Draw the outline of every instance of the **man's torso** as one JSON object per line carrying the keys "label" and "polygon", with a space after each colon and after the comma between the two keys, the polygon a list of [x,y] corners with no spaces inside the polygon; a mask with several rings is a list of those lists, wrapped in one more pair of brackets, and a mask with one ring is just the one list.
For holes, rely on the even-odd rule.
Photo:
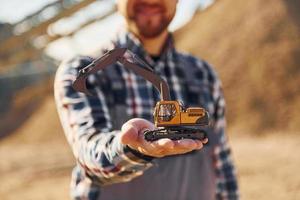
{"label": "man's torso", "polygon": [[[160,199],[214,199],[215,182],[214,181],[214,171],[212,155],[213,146],[217,141],[213,134],[210,134],[211,130],[208,127],[209,144],[206,145],[203,150],[189,153],[185,155],[173,156],[153,160],[154,166],[148,170],[142,175],[129,182],[100,187],[100,200],[117,200]],[[150,82],[135,74],[117,63],[100,72],[93,77],[90,82],[90,87],[99,87],[103,92],[106,99],[109,110],[111,124],[113,130],[120,130],[121,126],[129,119],[138,117],[153,121],[152,115],[155,104],[160,99],[159,93]],[[187,55],[180,54],[171,48],[156,64],[152,59],[147,58],[156,73],[167,81],[170,89],[171,99],[182,101],[186,107],[197,106],[201,106],[208,110],[211,116],[215,113],[212,90],[213,73],[210,68],[206,63]],[[139,49],[134,46],[129,46],[133,52],[138,54],[144,59]],[[89,178],[81,174],[83,182]]]}

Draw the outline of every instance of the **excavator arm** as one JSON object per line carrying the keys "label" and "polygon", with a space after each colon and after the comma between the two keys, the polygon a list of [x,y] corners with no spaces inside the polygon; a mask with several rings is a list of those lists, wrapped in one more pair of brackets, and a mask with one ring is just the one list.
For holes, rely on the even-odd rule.
{"label": "excavator arm", "polygon": [[107,52],[101,57],[93,61],[92,63],[80,70],[77,78],[73,84],[73,88],[78,91],[89,94],[88,89],[87,91],[86,81],[89,75],[94,73],[107,67],[118,62],[122,64],[125,67],[133,71],[137,74],[141,76],[153,84],[159,91],[161,95],[161,100],[166,101],[170,100],[170,94],[167,82],[159,76],[155,74],[151,67],[126,48],[118,48]]}

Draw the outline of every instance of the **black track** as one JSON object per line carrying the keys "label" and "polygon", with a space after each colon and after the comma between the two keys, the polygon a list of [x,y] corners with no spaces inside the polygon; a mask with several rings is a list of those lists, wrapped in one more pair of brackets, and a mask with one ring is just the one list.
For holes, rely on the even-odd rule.
{"label": "black track", "polygon": [[183,127],[180,127],[176,128],[161,128],[156,130],[150,131],[148,130],[144,132],[144,136],[147,141],[154,141],[163,138],[168,138],[172,140],[189,139],[193,139],[202,140],[206,138],[207,137],[206,132],[200,129],[196,128],[189,128]]}

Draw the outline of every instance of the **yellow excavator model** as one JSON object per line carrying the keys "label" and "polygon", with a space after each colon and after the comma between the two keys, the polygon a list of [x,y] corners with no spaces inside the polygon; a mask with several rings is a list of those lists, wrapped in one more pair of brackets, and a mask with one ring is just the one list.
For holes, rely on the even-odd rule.
{"label": "yellow excavator model", "polygon": [[153,115],[155,126],[158,128],[154,130],[149,130],[144,132],[145,139],[149,141],[154,141],[163,138],[169,138],[173,140],[177,140],[185,138],[196,139],[202,140],[207,137],[203,128],[209,124],[209,117],[208,113],[204,108],[196,107],[185,108],[181,102],[170,99],[170,94],[168,85],[166,81],[156,74],[150,66],[126,48],[118,48],[107,52],[101,57],[95,60],[90,64],[80,70],[78,75],[73,84],[73,88],[78,91],[91,95],[88,91],[86,85],[86,81],[88,76],[117,62],[141,76],[150,82],[160,91],[161,99],[155,106]]}

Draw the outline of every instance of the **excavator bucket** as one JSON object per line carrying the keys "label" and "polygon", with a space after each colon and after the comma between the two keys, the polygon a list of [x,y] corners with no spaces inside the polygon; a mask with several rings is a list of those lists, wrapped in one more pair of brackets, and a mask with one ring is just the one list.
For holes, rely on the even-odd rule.
{"label": "excavator bucket", "polygon": [[90,64],[85,67],[79,71],[79,73],[76,79],[73,83],[73,88],[78,91],[83,93],[90,94],[87,89],[86,85],[86,81],[89,75],[95,73],[100,70],[104,69],[104,68],[117,62],[118,57],[119,57],[123,56],[127,49],[125,48],[120,48],[118,49],[114,49],[106,53],[101,57],[95,60]]}

